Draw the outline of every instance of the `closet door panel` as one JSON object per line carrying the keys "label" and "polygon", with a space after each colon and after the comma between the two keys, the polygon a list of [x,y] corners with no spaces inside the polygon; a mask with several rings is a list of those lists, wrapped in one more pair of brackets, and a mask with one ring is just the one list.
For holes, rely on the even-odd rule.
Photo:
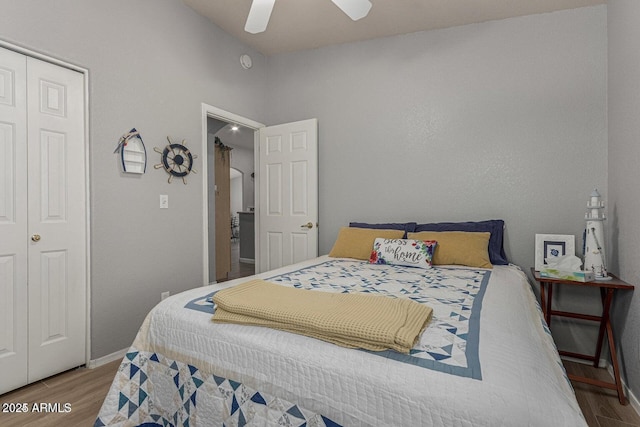
{"label": "closet door panel", "polygon": [[26,384],[27,380],[27,251],[28,246],[27,227],[27,166],[26,109],[26,57],[0,47],[0,252],[0,379],[0,394]]}
{"label": "closet door panel", "polygon": [[82,74],[28,57],[27,67],[28,101],[29,237],[29,321],[30,325],[29,348],[29,381],[32,382],[59,372],[85,363],[86,321],[86,185],[84,153],[84,78]]}
{"label": "closet door panel", "polygon": [[40,147],[40,180],[41,180],[39,205],[41,210],[39,219],[40,223],[58,224],[66,222],[67,200],[67,169],[66,160],[68,148],[68,143],[64,133],[41,130],[39,135]]}

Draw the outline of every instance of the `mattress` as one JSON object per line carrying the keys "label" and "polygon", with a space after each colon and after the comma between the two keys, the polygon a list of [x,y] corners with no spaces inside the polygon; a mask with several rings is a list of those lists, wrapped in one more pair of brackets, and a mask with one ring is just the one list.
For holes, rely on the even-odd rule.
{"label": "mattress", "polygon": [[213,295],[216,291],[251,279],[245,278],[186,291],[162,301],[147,316],[116,375],[96,421],[95,426],[174,425],[205,426],[260,425],[329,426],[582,426],[586,424],[552,339],[525,274],[516,265],[494,266],[492,270],[443,265],[431,269],[369,264],[363,261],[325,256],[255,276],[274,283],[325,292],[363,292],[410,299],[433,307],[433,318],[408,356],[391,351],[377,352],[345,348],[308,337],[262,327],[212,323]]}

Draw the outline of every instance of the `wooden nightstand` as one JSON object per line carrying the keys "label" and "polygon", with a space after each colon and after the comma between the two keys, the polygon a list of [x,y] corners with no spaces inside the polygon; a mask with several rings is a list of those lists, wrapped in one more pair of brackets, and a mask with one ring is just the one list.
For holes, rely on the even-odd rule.
{"label": "wooden nightstand", "polygon": [[[558,351],[562,355],[592,361],[594,367],[598,367],[601,353],[603,339],[606,331],[612,360],[615,383],[610,383],[569,374],[569,378],[574,381],[582,382],[610,389],[616,390],[621,404],[626,405],[628,402],[624,394],[620,377],[619,365],[610,318],[611,308],[614,293],[617,289],[633,291],[634,286],[627,283],[612,275],[612,280],[602,281],[580,282],[542,277],[536,269],[530,268],[534,278],[540,285],[541,304],[544,317],[550,328],[552,315],[599,322],[600,326],[596,347],[595,356],[563,351]],[[601,316],[597,316],[571,312],[552,310],[552,304],[553,286],[557,284],[590,287],[596,287],[600,289],[603,309]]]}

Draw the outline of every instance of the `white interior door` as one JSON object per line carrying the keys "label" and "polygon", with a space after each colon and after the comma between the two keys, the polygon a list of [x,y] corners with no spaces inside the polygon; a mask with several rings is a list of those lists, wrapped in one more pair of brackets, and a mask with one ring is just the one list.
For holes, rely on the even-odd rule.
{"label": "white interior door", "polygon": [[0,48],[0,292],[0,379],[0,394],[23,385],[27,383],[27,259],[28,255],[27,189],[26,82],[26,57],[8,50]]}
{"label": "white interior door", "polygon": [[85,363],[86,319],[86,191],[84,135],[83,74],[32,58],[28,58],[27,67],[28,106],[29,236],[29,269],[29,383]]}
{"label": "white interior door", "polygon": [[318,197],[317,120],[311,119],[297,122],[261,128],[259,132],[259,147],[260,155],[259,174],[258,245],[259,251],[258,272],[263,272],[318,256]]}
{"label": "white interior door", "polygon": [[84,74],[0,48],[0,233],[0,389],[1,393],[85,363],[86,327],[86,193],[84,122]]}

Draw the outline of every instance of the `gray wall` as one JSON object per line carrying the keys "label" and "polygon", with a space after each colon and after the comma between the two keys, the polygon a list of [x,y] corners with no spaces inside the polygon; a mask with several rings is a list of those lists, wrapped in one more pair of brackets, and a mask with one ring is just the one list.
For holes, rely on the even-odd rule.
{"label": "gray wall", "polygon": [[586,201],[594,186],[606,193],[607,182],[606,113],[606,10],[604,6],[497,21],[268,57],[268,100],[279,100],[266,111],[269,125],[316,116],[319,120],[321,253],[328,253],[340,227],[352,220],[374,221],[407,220],[427,221],[502,218],[507,222],[508,256],[523,268],[533,265],[535,233],[582,234]]}
{"label": "gray wall", "polygon": [[621,278],[636,286],[635,292],[619,292],[615,302],[614,328],[619,346],[618,350],[624,366],[623,375],[636,398],[640,398],[640,267],[637,257],[640,252],[640,223],[637,216],[640,211],[640,194],[638,188],[640,181],[640,97],[640,57],[638,47],[640,36],[640,3],[636,0],[608,0],[609,85],[608,90],[609,116],[609,214],[611,271],[618,274]]}
{"label": "gray wall", "polygon": [[[239,173],[238,176],[233,177],[230,181],[230,190],[231,212],[232,218],[238,216],[238,212],[243,211],[243,174]],[[232,169],[237,170],[236,167]]]}
{"label": "gray wall", "polygon": [[[0,38],[90,69],[91,266],[91,359],[97,358],[128,347],[148,311],[160,300],[160,293],[169,290],[172,294],[203,284],[203,225],[201,129],[201,102],[257,120],[263,116],[265,93],[265,59],[221,30],[177,0],[55,0],[3,0],[0,18]],[[185,139],[188,147],[200,157],[194,163],[200,174],[189,175],[187,186],[177,179],[168,185],[166,172],[152,168],[161,160],[152,148],[167,145],[166,136],[178,141]],[[121,174],[114,150],[120,136],[133,127],[141,132],[149,156],[147,172],[143,177]],[[255,64],[251,70],[242,70],[239,61],[241,53],[251,53]],[[159,210],[159,194],[169,194],[169,210]]]}
{"label": "gray wall", "polygon": [[[242,180],[242,210],[247,211],[251,207],[255,207],[255,180],[251,176],[255,169],[254,166],[254,150],[249,150],[243,147],[235,146],[232,152],[231,166],[237,169],[243,173]],[[250,136],[253,142],[253,135]]]}
{"label": "gray wall", "polygon": [[[269,57],[267,90],[269,105],[267,123],[272,124],[315,117],[319,119],[320,211],[320,253],[328,253],[340,227],[351,221],[452,221],[500,218],[506,221],[506,249],[511,261],[527,269],[534,264],[535,233],[575,234],[577,248],[581,248],[587,198],[595,186],[607,197],[607,56],[606,5],[373,40]],[[590,351],[597,329],[592,325],[568,331],[569,321],[555,320],[554,332],[566,350]],[[571,289],[555,292],[564,309],[599,310],[599,298],[575,296]]]}

